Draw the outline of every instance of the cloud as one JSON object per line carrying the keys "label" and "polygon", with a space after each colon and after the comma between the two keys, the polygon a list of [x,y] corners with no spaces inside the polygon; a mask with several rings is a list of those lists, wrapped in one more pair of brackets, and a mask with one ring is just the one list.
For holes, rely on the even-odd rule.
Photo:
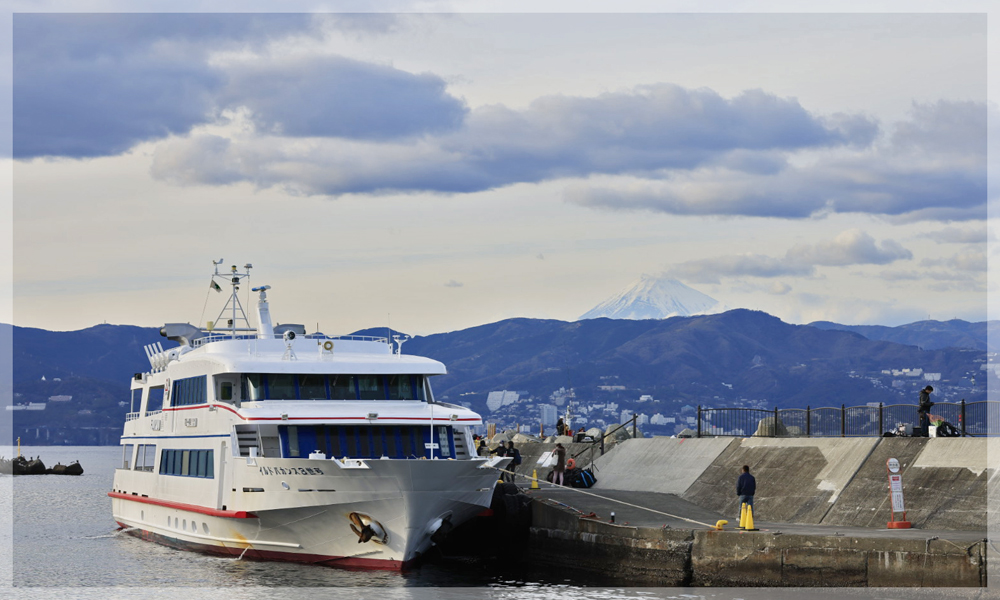
{"label": "cloud", "polygon": [[225,75],[206,63],[209,51],[242,45],[251,47],[292,31],[306,30],[310,17],[299,15],[134,14],[17,14],[14,19],[14,93],[14,156],[21,159],[48,156],[79,158],[117,155],[141,142],[187,132],[194,126],[206,122],[215,108],[216,95],[224,85]]}
{"label": "cloud", "polygon": [[[816,266],[830,266],[839,267],[862,264],[874,264],[879,265],[912,258],[912,253],[893,240],[884,240],[879,244],[867,233],[855,229],[841,232],[834,239],[813,244],[801,244],[790,248],[782,258],[753,254],[745,254],[716,257],[683,262],[666,269],[669,276],[697,283],[720,283],[721,278],[749,277],[768,278],[787,276],[814,276]],[[782,292],[783,284],[775,284],[771,293],[787,293],[790,288]]]}
{"label": "cloud", "polygon": [[799,152],[788,168],[771,171],[734,169],[724,162],[647,179],[624,178],[570,185],[565,192],[567,200],[581,205],[614,210],[645,210],[683,215],[716,215],[803,218],[832,213],[868,213],[893,217],[898,221],[984,219],[986,214],[986,170],[985,149],[987,113],[985,104],[942,101],[932,105],[915,105],[908,120],[896,124],[870,148],[838,148],[826,151]]}
{"label": "cloud", "polygon": [[291,137],[314,137],[386,140],[420,134],[439,133],[454,129],[462,123],[467,111],[464,102],[447,94],[445,81],[433,74],[413,74],[390,67],[333,56],[269,62],[251,61],[227,69],[228,82],[219,99],[220,104],[228,109],[248,108],[260,130]]}
{"label": "cloud", "polygon": [[899,222],[918,220],[961,221],[985,218],[987,106],[972,102],[914,104],[907,119],[884,126],[861,114],[816,115],[794,100],[753,88],[728,98],[709,88],[692,89],[660,82],[593,96],[543,95],[521,109],[495,104],[472,108],[450,92],[444,77],[310,51],[298,38],[341,34],[380,35],[397,27],[393,19],[296,15],[177,15],[17,15],[15,21],[15,158],[92,157],[122,154],[140,143],[155,141],[153,175],[176,184],[221,185],[239,182],[305,195],[416,193],[468,194],[516,184],[568,179],[566,201],[603,210],[642,210],[681,215],[756,216],[797,219],[840,213],[871,213]]}
{"label": "cloud", "polygon": [[445,283],[444,286],[447,287],[452,288],[456,288],[463,287],[464,284],[453,279]]}
{"label": "cloud", "polygon": [[924,236],[928,239],[940,243],[959,243],[980,244],[989,242],[995,240],[995,236],[989,232],[984,222],[981,226],[972,226],[964,228],[954,227],[947,227],[938,231],[929,233]]}
{"label": "cloud", "polygon": [[988,267],[988,260],[985,252],[980,250],[968,250],[952,256],[938,259],[926,259],[920,262],[922,266],[943,266],[953,270],[986,274]]}
{"label": "cloud", "polygon": [[[283,59],[266,49],[269,41],[318,33],[309,15],[140,15],[18,15],[15,25],[14,152],[21,159],[49,156],[84,158],[122,154],[139,143],[188,133],[197,126],[218,123],[225,112],[247,109],[259,132],[292,137],[338,137],[381,140],[447,131],[461,124],[467,111],[463,101],[447,94],[445,81],[432,74],[413,74],[387,66],[328,55]],[[346,28],[354,32],[370,24],[377,32],[391,25],[386,19],[337,18],[321,17],[326,29]],[[204,158],[207,147],[203,140],[194,140],[188,150]],[[214,165],[223,160],[227,145],[218,144],[219,156],[206,164]],[[225,53],[251,55],[250,59],[217,58]],[[220,178],[204,172],[199,179],[215,182]],[[281,161],[280,151],[267,158]],[[194,158],[180,161],[194,164]]]}
{"label": "cloud", "polygon": [[833,240],[810,245],[806,244],[797,245],[786,252],[786,259],[795,263],[828,266],[843,266],[859,264],[887,264],[898,260],[909,259],[913,257],[912,253],[893,240],[885,240],[877,246],[873,237],[857,228],[839,233]]}
{"label": "cloud", "polygon": [[[258,127],[251,135],[235,134],[226,162],[245,165],[244,178],[260,187],[280,186],[295,193],[338,195],[354,193],[417,192],[470,193],[512,184],[600,174],[652,176],[664,170],[687,170],[726,159],[729,153],[735,153],[733,163],[757,172],[777,169],[773,151],[865,143],[867,132],[858,133],[855,127],[827,126],[796,103],[752,90],[728,101],[710,90],[687,90],[669,83],[590,98],[554,96],[540,98],[521,111],[494,104],[467,112],[461,127],[436,135],[427,131],[419,138],[385,140],[356,135],[351,138],[310,137],[307,144]],[[170,140],[171,152],[182,153],[190,142],[198,150],[197,134]],[[191,173],[185,180],[192,184],[209,183],[214,175]],[[761,160],[751,160],[750,151],[765,153]],[[252,110],[254,101],[244,101]]]}

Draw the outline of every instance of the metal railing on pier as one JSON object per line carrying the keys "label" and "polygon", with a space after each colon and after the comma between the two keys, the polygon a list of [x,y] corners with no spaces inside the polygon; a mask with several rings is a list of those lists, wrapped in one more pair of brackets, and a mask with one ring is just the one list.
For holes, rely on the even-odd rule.
{"label": "metal railing on pier", "polygon": [[[880,403],[878,405],[780,409],[730,408],[709,408],[697,407],[697,437],[713,437],[722,436],[745,437],[753,436],[774,437],[796,436],[807,437],[877,437],[889,432],[897,432],[900,426],[912,425],[916,430],[920,422],[916,404],[899,404],[887,405]],[[963,436],[981,436],[1000,435],[1000,402],[994,401],[967,402],[963,400],[957,403],[935,403],[931,410],[932,419],[938,417],[950,424]]]}

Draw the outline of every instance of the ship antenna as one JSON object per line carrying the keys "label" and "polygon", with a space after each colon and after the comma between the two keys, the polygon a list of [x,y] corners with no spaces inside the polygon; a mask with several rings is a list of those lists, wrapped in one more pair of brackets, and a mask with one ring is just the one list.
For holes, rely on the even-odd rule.
{"label": "ship antenna", "polygon": [[208,324],[208,330],[212,331],[215,327],[228,312],[230,316],[226,327],[219,329],[229,329],[231,337],[236,338],[238,332],[252,332],[256,330],[251,326],[238,294],[240,287],[244,279],[249,279],[252,264],[248,263],[244,264],[244,272],[239,272],[236,265],[232,265],[229,273],[219,273],[219,265],[223,263],[223,259],[213,262],[215,269],[210,287],[218,292],[222,292],[222,287],[216,282],[217,278],[231,285],[231,294],[216,320]]}

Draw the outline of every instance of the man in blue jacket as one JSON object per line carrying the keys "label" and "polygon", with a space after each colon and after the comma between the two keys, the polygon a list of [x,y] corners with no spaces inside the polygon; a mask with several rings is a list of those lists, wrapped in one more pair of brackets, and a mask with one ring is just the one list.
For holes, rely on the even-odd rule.
{"label": "man in blue jacket", "polygon": [[742,472],[737,481],[736,492],[739,497],[740,503],[746,503],[749,507],[753,508],[753,498],[755,493],[756,485],[755,478],[749,473],[750,469],[748,465],[742,466]]}

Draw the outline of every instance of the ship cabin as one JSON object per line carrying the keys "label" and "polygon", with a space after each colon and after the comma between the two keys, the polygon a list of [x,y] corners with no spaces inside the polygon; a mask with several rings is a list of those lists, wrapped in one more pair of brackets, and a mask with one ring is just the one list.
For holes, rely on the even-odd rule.
{"label": "ship cabin", "polygon": [[[132,412],[128,414],[123,444],[129,444],[128,438],[149,429],[166,438],[198,433],[229,434],[233,456],[299,459],[477,459],[470,427],[481,423],[480,416],[463,407],[434,401],[429,377],[446,373],[445,365],[430,359],[393,352],[386,339],[366,338],[290,337],[286,335],[272,339],[201,338],[165,352],[158,344],[147,350],[154,370],[134,376],[132,383]],[[172,469],[168,454],[162,452],[159,470]],[[139,448],[144,455],[156,449]],[[152,471],[153,462],[142,465]]]}

